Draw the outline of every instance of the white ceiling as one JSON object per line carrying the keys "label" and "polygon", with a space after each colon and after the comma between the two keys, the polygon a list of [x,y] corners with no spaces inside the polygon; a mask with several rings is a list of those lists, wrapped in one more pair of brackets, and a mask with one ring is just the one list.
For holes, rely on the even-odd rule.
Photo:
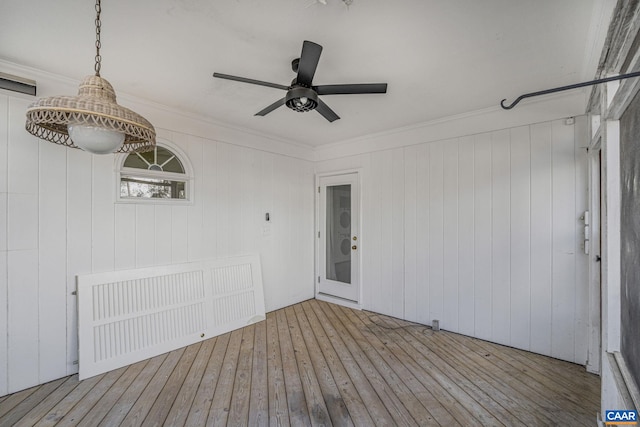
{"label": "white ceiling", "polygon": [[[279,139],[316,146],[425,122],[445,117],[497,106],[502,98],[514,99],[520,94],[593,79],[615,0],[354,0],[349,8],[340,0],[326,0],[326,6],[315,0],[102,0],[102,76],[111,81],[117,92],[137,96],[226,124],[256,131]],[[93,72],[95,50],[94,7],[93,0],[0,0],[0,59],[44,70],[78,80]],[[262,118],[253,114],[285,95],[281,90],[212,78],[213,71],[288,85],[294,77],[290,61],[299,56],[303,40],[310,40],[324,46],[313,84],[388,82],[387,95],[338,95],[321,97],[342,118],[330,124],[316,112],[297,113],[283,107]]]}

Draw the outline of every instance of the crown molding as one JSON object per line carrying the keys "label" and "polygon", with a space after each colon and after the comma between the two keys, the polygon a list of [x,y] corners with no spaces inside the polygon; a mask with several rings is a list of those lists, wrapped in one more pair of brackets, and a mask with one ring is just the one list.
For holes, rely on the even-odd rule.
{"label": "crown molding", "polygon": [[[313,147],[296,141],[286,140],[251,130],[232,126],[201,115],[182,111],[172,107],[120,92],[116,89],[116,94],[119,102],[144,116],[153,123],[156,128],[198,137],[205,139],[241,146],[309,161],[313,161]],[[0,58],[0,71],[36,81],[37,91],[37,96],[50,96],[62,93],[76,94],[80,80],[59,75],[38,69],[14,63]],[[27,96],[6,91],[10,95]]]}

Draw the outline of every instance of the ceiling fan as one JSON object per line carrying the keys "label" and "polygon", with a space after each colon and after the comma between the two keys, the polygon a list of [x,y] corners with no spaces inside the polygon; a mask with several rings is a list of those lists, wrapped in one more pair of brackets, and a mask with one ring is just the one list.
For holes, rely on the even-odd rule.
{"label": "ceiling fan", "polygon": [[341,118],[318,97],[319,95],[358,94],[387,93],[387,83],[361,84],[342,84],[313,86],[312,82],[323,47],[310,41],[304,41],[300,58],[294,59],[292,63],[292,68],[297,74],[289,86],[214,72],[214,77],[275,88],[287,91],[286,96],[282,98],[255,114],[257,116],[264,116],[283,105],[297,112],[304,112],[316,110],[330,122]]}

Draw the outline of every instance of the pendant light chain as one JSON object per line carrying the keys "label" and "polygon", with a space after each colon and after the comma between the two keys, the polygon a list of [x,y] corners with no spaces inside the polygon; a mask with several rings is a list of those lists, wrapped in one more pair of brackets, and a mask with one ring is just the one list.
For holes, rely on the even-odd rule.
{"label": "pendant light chain", "polygon": [[95,67],[95,75],[99,77],[101,68],[101,57],[100,53],[101,43],[100,37],[101,29],[101,22],[100,18],[101,10],[101,4],[100,0],[96,0],[95,11],[96,9],[96,17],[95,21],[96,31],[96,40],[95,47],[96,45]]}

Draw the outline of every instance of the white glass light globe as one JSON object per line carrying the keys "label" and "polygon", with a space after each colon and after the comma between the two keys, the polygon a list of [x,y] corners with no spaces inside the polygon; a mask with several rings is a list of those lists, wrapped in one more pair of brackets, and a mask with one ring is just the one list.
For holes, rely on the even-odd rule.
{"label": "white glass light globe", "polygon": [[76,125],[68,124],[68,130],[69,136],[74,144],[83,150],[96,154],[107,154],[115,152],[122,147],[126,134],[98,127],[82,125]]}

